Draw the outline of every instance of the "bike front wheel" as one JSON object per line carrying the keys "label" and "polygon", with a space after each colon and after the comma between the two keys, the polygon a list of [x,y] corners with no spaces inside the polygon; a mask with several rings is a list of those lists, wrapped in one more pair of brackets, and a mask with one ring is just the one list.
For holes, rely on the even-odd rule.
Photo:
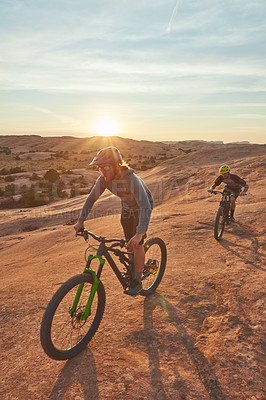
{"label": "bike front wheel", "polygon": [[142,285],[143,289],[140,293],[141,295],[146,296],[154,292],[160,283],[162,279],[166,267],[167,255],[167,251],[166,246],[163,240],[159,238],[151,238],[144,243],[145,255],[145,261],[142,279]]}
{"label": "bike front wheel", "polygon": [[[100,281],[92,303],[90,312],[88,317],[84,321],[83,316],[91,291],[93,282],[93,278],[90,272],[72,277],[63,284],[55,294],[48,305],[42,321],[40,334],[42,347],[47,355],[53,359],[58,360],[65,360],[73,357],[83,350],[92,338],[97,330],[101,322],[105,307],[105,291],[102,282]],[[82,292],[74,310],[72,309],[78,290]]]}
{"label": "bike front wheel", "polygon": [[227,218],[227,213],[225,208],[223,207],[219,207],[216,217],[214,228],[214,236],[216,240],[220,240],[223,234],[224,229],[226,220]]}

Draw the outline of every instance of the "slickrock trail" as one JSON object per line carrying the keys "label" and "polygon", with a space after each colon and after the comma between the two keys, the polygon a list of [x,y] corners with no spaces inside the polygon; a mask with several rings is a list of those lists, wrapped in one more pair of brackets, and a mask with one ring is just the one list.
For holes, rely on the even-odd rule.
{"label": "slickrock trail", "polygon": [[[1,238],[1,368],[2,382],[0,391],[2,400],[46,399],[63,400],[98,400],[107,399],[136,400],[144,399],[203,400],[262,400],[266,398],[263,382],[263,366],[266,360],[263,345],[264,322],[265,262],[265,179],[262,168],[265,157],[261,156],[260,164],[255,167],[255,157],[250,159],[251,173],[246,167],[247,161],[239,160],[234,163],[240,174],[243,170],[250,186],[249,196],[239,198],[236,213],[236,223],[226,226],[223,238],[219,243],[213,238],[213,224],[219,201],[219,197],[209,196],[206,191],[216,174],[202,166],[202,173],[194,181],[190,176],[197,174],[198,168],[192,166],[175,177],[179,185],[169,185],[174,169],[178,170],[178,160],[164,163],[153,170],[166,168],[161,177],[150,171],[143,172],[143,178],[154,189],[159,179],[163,180],[163,193],[154,210],[149,230],[149,237],[156,236],[162,237],[167,244],[168,256],[166,273],[156,293],[146,298],[140,296],[133,298],[124,295],[122,288],[110,268],[106,265],[102,275],[107,297],[106,310],[101,324],[94,338],[85,350],[75,358],[66,362],[53,361],[44,354],[40,344],[39,335],[40,325],[45,307],[59,285],[75,274],[82,272],[86,245],[83,239],[74,237],[73,225],[63,224],[45,227],[42,221],[38,229],[29,232],[15,231],[15,216],[13,211],[6,215],[6,228],[12,227],[12,232]],[[122,237],[118,214],[86,221],[86,227],[97,234]],[[167,195],[164,185],[172,189]]]}

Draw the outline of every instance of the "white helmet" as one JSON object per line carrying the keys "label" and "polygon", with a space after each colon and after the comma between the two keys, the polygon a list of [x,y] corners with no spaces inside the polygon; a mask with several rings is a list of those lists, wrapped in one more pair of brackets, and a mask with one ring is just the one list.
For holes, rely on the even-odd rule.
{"label": "white helmet", "polygon": [[110,164],[115,164],[118,162],[122,163],[122,157],[120,152],[117,148],[113,146],[109,146],[100,150],[89,165],[93,165]]}

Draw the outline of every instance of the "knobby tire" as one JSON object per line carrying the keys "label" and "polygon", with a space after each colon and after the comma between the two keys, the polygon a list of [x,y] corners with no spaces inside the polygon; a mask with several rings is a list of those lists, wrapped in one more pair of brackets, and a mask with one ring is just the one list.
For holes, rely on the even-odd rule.
{"label": "knobby tire", "polygon": [[[167,251],[166,246],[163,240],[159,238],[155,237],[150,239],[146,241],[144,245],[145,253],[145,263],[142,280],[143,290],[139,293],[144,296],[149,295],[155,291],[160,283],[164,274],[166,266],[167,256]],[[145,277],[145,271],[148,276]]]}
{"label": "knobby tire", "polygon": [[[82,350],[83,350],[93,337],[99,326],[103,316],[106,300],[104,286],[100,280],[92,306],[92,311],[85,322],[76,316],[83,312],[85,308],[93,281],[92,275],[88,272],[72,277],[62,285],[54,295],[47,307],[42,321],[40,334],[42,347],[47,355],[51,358],[57,360],[64,360],[69,359],[75,356]],[[68,311],[73,303],[77,289],[81,283],[84,283],[83,291],[80,300],[77,309],[76,315],[74,318]]]}
{"label": "knobby tire", "polygon": [[214,228],[214,236],[216,240],[220,240],[222,237],[224,230],[225,224],[227,217],[228,212],[227,211],[225,208],[220,206],[217,213]]}

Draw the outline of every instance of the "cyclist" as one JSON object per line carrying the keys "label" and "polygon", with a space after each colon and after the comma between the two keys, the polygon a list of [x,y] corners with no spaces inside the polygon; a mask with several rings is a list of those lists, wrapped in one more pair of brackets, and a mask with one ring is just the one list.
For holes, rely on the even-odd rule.
{"label": "cyclist", "polygon": [[[248,185],[245,180],[244,180],[237,175],[230,173],[230,169],[228,165],[224,165],[220,167],[219,172],[220,175],[217,178],[214,183],[209,190],[211,192],[218,186],[222,183],[225,183],[226,186],[225,186],[224,190],[231,193],[230,213],[230,217],[228,218],[232,221],[235,221],[234,216],[234,214],[236,206],[236,198],[240,195],[245,195],[248,189]],[[241,190],[243,186],[244,190],[242,192]]]}
{"label": "cyclist", "polygon": [[145,259],[145,255],[143,243],[148,227],[151,213],[153,206],[153,199],[150,191],[145,184],[135,173],[122,158],[119,150],[112,146],[100,150],[89,165],[97,165],[101,174],[97,180],[85,202],[82,209],[78,220],[74,228],[77,233],[84,228],[84,222],[88,215],[94,203],[107,188],[110,191],[121,198],[122,209],[121,216],[121,223],[124,231],[125,237],[128,242],[126,247],[131,251],[134,250],[134,278],[130,286],[124,293],[135,296],[141,291],[142,287],[141,278],[144,266]]}

